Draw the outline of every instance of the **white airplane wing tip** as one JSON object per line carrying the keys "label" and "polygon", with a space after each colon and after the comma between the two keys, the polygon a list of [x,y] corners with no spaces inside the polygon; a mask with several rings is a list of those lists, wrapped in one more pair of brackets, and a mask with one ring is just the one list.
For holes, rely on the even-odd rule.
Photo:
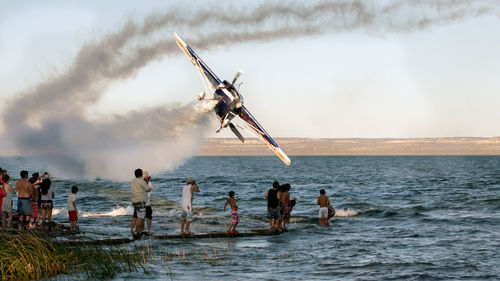
{"label": "white airplane wing tip", "polygon": [[291,164],[291,161],[287,155],[283,152],[284,151],[280,149],[282,148],[277,148],[276,151],[276,153],[281,160],[288,166],[292,165]]}

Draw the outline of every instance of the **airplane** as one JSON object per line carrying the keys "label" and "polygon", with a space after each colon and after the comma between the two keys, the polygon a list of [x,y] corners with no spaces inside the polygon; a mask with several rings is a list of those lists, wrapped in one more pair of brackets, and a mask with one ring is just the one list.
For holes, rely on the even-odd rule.
{"label": "airplane", "polygon": [[[207,99],[205,91],[198,95],[198,100],[213,100],[217,101],[214,110],[217,117],[221,123],[220,127],[216,132],[220,132],[220,130],[229,126],[231,130],[238,138],[242,142],[244,142],[244,138],[238,130],[236,126],[253,134],[265,143],[269,149],[273,151],[286,165],[291,166],[291,161],[289,158],[278,145],[257,121],[243,104],[244,100],[242,96],[238,91],[234,85],[238,78],[244,72],[239,69],[231,83],[226,80],[221,81],[214,73],[188,45],[174,32],[174,36],[177,44],[180,48],[187,56],[199,72],[205,85],[207,92],[211,92],[213,97]],[[245,127],[233,124],[233,121],[239,119],[245,123]]]}

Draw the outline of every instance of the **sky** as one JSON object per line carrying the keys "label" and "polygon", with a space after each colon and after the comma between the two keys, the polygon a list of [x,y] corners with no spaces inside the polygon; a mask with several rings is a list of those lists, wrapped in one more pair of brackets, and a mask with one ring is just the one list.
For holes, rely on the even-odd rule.
{"label": "sky", "polygon": [[[14,150],[17,154],[50,153],[64,145],[68,151],[78,150],[89,151],[104,142],[113,148],[115,141],[133,136],[120,150],[143,144],[144,135],[151,134],[155,145],[166,139],[173,142],[183,142],[196,127],[196,138],[215,137],[234,137],[229,130],[216,135],[217,119],[205,109],[196,108],[196,95],[205,89],[195,68],[175,45],[172,33],[176,32],[192,47],[220,78],[230,80],[238,69],[243,69],[240,90],[245,99],[245,105],[272,137],[356,138],[481,137],[500,136],[500,57],[497,50],[500,44],[500,3],[493,1],[307,1],[197,1],[191,6],[182,1],[0,1],[0,82],[2,146]],[[80,133],[84,135],[79,146],[70,145],[75,139],[67,136]],[[45,145],[60,136],[60,146]],[[192,122],[186,122],[192,110],[196,110]],[[194,141],[187,154],[200,145]]]}

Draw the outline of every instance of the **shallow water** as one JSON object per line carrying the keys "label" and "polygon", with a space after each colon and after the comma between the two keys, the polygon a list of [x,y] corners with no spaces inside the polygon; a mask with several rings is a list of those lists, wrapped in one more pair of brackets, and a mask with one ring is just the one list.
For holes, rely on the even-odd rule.
{"label": "shallow water", "polygon": [[[149,279],[166,280],[223,279],[251,280],[312,279],[321,280],[344,279],[376,280],[405,279],[414,280],[431,279],[498,280],[500,276],[500,156],[462,156],[292,157],[292,167],[286,167],[276,157],[194,157],[174,171],[153,175],[153,183],[157,189],[153,195],[153,233],[158,234],[176,234],[179,230],[179,205],[183,183],[187,176],[196,178],[201,190],[193,199],[196,213],[191,230],[194,234],[225,230],[229,221],[229,212],[222,212],[228,191],[234,190],[241,217],[240,232],[255,228],[265,228],[269,225],[264,217],[267,207],[264,195],[274,180],[292,185],[291,196],[299,199],[293,211],[290,231],[281,235],[226,239],[170,240],[144,239],[127,247],[151,246],[156,258],[146,266],[150,274],[142,272],[124,273],[115,279]],[[55,221],[66,222],[66,200],[70,187],[76,184],[80,189],[77,200],[81,230],[95,237],[128,237],[131,208],[129,201],[129,183],[98,179],[90,181],[78,179],[60,180],[56,177]],[[318,208],[315,204],[320,188],[325,188],[337,212],[329,227],[319,227],[317,220]],[[32,158],[0,158],[1,166],[8,169],[15,178],[21,168],[40,172],[44,170],[43,163]],[[188,253],[188,258],[162,259],[168,251],[178,253],[179,249]],[[199,261],[189,257],[189,253],[200,253],[211,258],[217,255],[217,260]]]}

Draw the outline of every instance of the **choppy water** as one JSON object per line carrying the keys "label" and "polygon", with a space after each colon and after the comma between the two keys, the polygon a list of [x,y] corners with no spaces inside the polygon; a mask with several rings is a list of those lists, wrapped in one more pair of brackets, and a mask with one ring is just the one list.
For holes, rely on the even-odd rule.
{"label": "choppy water", "polygon": [[[274,180],[292,184],[291,196],[298,198],[289,232],[280,235],[225,239],[203,239],[186,241],[144,240],[129,246],[152,245],[157,259],[147,265],[149,275],[142,272],[125,273],[115,279],[193,280],[197,279],[274,280],[332,280],[341,279],[384,280],[397,279],[424,280],[431,279],[500,280],[500,156],[396,156],[392,157],[292,157],[292,167],[285,167],[276,157],[194,157],[174,171],[153,175],[153,183],[157,189],[153,196],[153,234],[173,234],[179,231],[179,205],[183,183],[187,176],[196,177],[202,191],[193,198],[196,213],[191,232],[225,231],[230,213],[222,211],[229,190],[234,190],[240,210],[240,231],[269,227],[264,217],[267,205],[263,196]],[[77,201],[80,211],[80,228],[96,237],[128,237],[131,208],[128,182],[115,182],[98,179],[93,181],[79,180],[56,180],[55,221],[66,221],[66,200],[70,186],[76,184],[80,189]],[[316,199],[321,188],[325,189],[338,213],[328,228],[318,226]],[[8,169],[10,174],[16,176],[21,168],[27,168],[30,172],[44,170],[43,163],[24,158],[0,158],[1,166]],[[163,252],[179,252],[180,248],[189,253],[209,252],[208,256],[217,255],[218,259],[206,262],[176,258],[165,261],[162,257]]]}

